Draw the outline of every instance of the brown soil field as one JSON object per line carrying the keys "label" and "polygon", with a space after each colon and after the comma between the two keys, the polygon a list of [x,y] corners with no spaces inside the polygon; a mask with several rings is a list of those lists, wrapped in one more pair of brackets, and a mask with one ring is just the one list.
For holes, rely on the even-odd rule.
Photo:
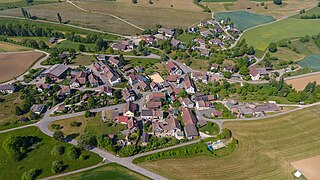
{"label": "brown soil field", "polygon": [[0,42],[0,52],[10,52],[25,51],[30,50],[30,48],[25,47],[17,45],[12,44],[5,42]]}
{"label": "brown soil field", "polygon": [[[316,6],[317,2],[316,0],[289,0],[283,1],[283,4],[279,6],[274,4],[272,1],[262,1],[267,5],[268,9],[265,9],[264,6],[261,6],[261,2],[257,2],[260,0],[255,1],[245,0],[237,0],[239,1],[231,2],[207,2],[203,4],[207,5],[213,12],[234,11],[241,10],[245,10],[254,13],[260,14],[271,15],[275,18],[278,19],[293,15],[299,13],[300,10],[309,8],[315,6]],[[224,4],[233,4],[228,6],[227,10],[225,5],[224,7]]]}
{"label": "brown soil field", "polygon": [[297,161],[290,163],[299,171],[309,180],[318,180],[320,176],[320,156],[317,156],[313,157]]}
{"label": "brown soil field", "polygon": [[320,85],[320,74],[315,74],[317,75],[312,75],[299,78],[295,79],[288,80],[284,81],[288,84],[291,84],[293,87],[294,88],[298,91],[304,90],[304,89],[309,82],[314,82],[315,80],[317,84]]}
{"label": "brown soil field", "polygon": [[4,82],[12,79],[22,74],[29,69],[31,65],[44,55],[43,53],[37,52],[27,52],[23,53],[18,53],[0,54],[0,82]]}

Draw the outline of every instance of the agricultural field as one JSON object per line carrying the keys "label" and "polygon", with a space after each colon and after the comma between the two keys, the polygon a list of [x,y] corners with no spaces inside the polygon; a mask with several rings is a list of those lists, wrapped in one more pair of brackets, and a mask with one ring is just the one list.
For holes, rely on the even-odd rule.
{"label": "agricultural field", "polygon": [[[28,171],[33,168],[41,169],[42,171],[40,175],[36,178],[42,178],[54,175],[51,171],[51,165],[54,160],[63,161],[66,169],[63,172],[73,171],[74,170],[83,168],[94,165],[98,163],[102,160],[99,156],[87,151],[82,151],[83,156],[88,156],[88,159],[84,160],[78,159],[73,160],[67,157],[66,152],[61,155],[53,155],[50,153],[52,149],[55,145],[59,145],[64,146],[66,150],[68,147],[73,146],[66,143],[59,142],[48,136],[42,133],[38,128],[34,127],[29,127],[21,130],[17,130],[1,134],[0,139],[1,146],[0,147],[0,167],[3,173],[0,174],[0,179],[6,180],[7,179],[21,179],[22,172]],[[36,145],[34,149],[27,153],[26,157],[19,161],[15,161],[9,157],[2,146],[2,143],[6,137],[10,135],[21,136],[35,136],[40,138],[40,141],[38,145]]]}
{"label": "agricultural field", "polygon": [[170,179],[293,179],[292,173],[294,169],[290,162],[318,155],[320,155],[320,137],[317,135],[320,129],[320,117],[319,106],[315,106],[306,109],[264,120],[254,121],[249,121],[227,122],[223,126],[232,130],[233,136],[239,140],[237,147],[233,153],[227,156],[220,158],[210,158],[204,156],[185,158],[165,159],[161,160],[144,162],[139,165],[145,168],[158,173]]}
{"label": "agricultural field", "polygon": [[308,68],[312,70],[319,71],[320,69],[320,54],[314,54],[312,55],[311,55],[307,57],[302,61],[298,63],[300,66]]}
{"label": "agricultural field", "polygon": [[286,83],[292,85],[292,87],[298,91],[304,90],[306,86],[309,82],[314,82],[315,80],[318,85],[320,84],[320,74],[315,74],[317,75],[311,75],[305,76],[298,78],[293,79],[285,80]]}
{"label": "agricultural field", "polygon": [[301,14],[300,12],[300,14],[296,14],[296,15],[289,17],[292,18],[297,18],[299,19],[303,17],[304,16],[311,16],[315,15],[316,16],[320,15],[320,7],[315,7],[311,9],[306,11],[306,12]]}
{"label": "agricultural field", "polygon": [[309,179],[309,180],[316,179],[320,176],[320,170],[319,172],[320,166],[320,156],[316,156],[314,157],[313,157],[297,161],[291,163],[297,170],[298,168],[300,172],[303,172],[303,175]]}
{"label": "agricultural field", "polygon": [[5,42],[0,41],[0,52],[12,52],[25,51],[32,50],[29,48],[17,45],[12,44]]}
{"label": "agricultural field", "polygon": [[134,68],[136,66],[140,66],[145,69],[149,68],[150,67],[151,67],[157,63],[161,62],[160,61],[160,59],[148,58],[126,58],[126,59],[130,65],[131,64]]}
{"label": "agricultural field", "polygon": [[67,40],[63,40],[62,42],[58,43],[55,45],[53,46],[60,48],[65,48],[76,49],[74,50],[79,51],[78,48],[79,50],[79,45],[82,44],[85,46],[87,51],[93,51],[95,48],[95,44],[85,43],[74,42]]}
{"label": "agricultural field", "polygon": [[[107,123],[102,122],[101,115],[101,113],[97,113],[95,117],[85,118],[84,116],[80,116],[56,121],[50,123],[48,127],[48,128],[53,131],[55,130],[51,128],[52,124],[58,124],[63,127],[61,130],[65,135],[80,134],[86,131],[93,135],[110,134],[115,134],[119,136],[121,136],[122,135],[118,133],[121,131],[126,129],[125,125],[119,124],[115,125],[111,125]],[[75,121],[81,123],[80,127],[72,126],[70,123]]]}
{"label": "agricultural field", "polygon": [[287,39],[299,37],[302,37],[306,35],[314,35],[319,33],[320,25],[319,20],[315,19],[305,20],[307,19],[300,19],[288,18],[286,19],[269,24],[251,29],[245,32],[242,38],[247,40],[246,41],[249,45],[253,45],[257,50],[263,51],[267,48],[270,42],[277,42],[283,39]]}
{"label": "agricultural field", "polygon": [[88,66],[92,64],[92,63],[97,61],[93,56],[85,55],[77,55],[77,57],[71,61],[70,65],[77,66],[81,65],[86,66]]}
{"label": "agricultural field", "polygon": [[2,10],[14,8],[29,6],[45,4],[52,3],[58,3],[58,1],[56,0],[35,0],[31,3],[28,3],[24,0],[1,0],[0,5],[0,10]]}
{"label": "agricultural field", "polygon": [[128,169],[122,166],[115,163],[110,163],[103,166],[90,170],[80,173],[60,178],[57,179],[62,180],[85,180],[104,179],[117,179],[136,180],[140,180],[149,179]]}
{"label": "agricultural field", "polygon": [[272,53],[269,54],[273,57],[277,57],[279,60],[284,61],[291,61],[296,62],[302,60],[305,56],[305,55],[297,53],[287,48],[283,47],[279,47],[277,51],[278,52]]}
{"label": "agricultural field", "polygon": [[39,52],[23,52],[19,53],[0,54],[0,82],[4,82],[12,79],[22,74],[29,69],[29,67],[42,57],[44,56],[44,54]]}
{"label": "agricultural field", "polygon": [[13,122],[18,120],[18,116],[15,113],[15,106],[19,106],[22,104],[22,100],[19,98],[19,94],[18,93],[14,93],[12,94],[4,95],[0,95],[0,99],[3,99],[2,103],[0,100],[0,110],[1,108],[0,117],[0,129],[7,129],[10,125]]}
{"label": "agricultural field", "polygon": [[243,31],[249,28],[263,24],[269,23],[276,20],[271,16],[269,15],[263,15],[255,14],[245,11],[235,11],[233,12],[221,12],[215,13],[215,18],[219,20],[230,18],[234,24],[236,28],[242,31]]}
{"label": "agricultural field", "polygon": [[229,2],[232,0],[218,0],[215,2],[203,2],[202,4],[206,5],[214,12],[237,11],[248,11],[252,13],[258,14],[269,15],[273,16],[275,19],[279,19],[297,14],[303,9],[308,9],[308,8],[316,6],[317,2],[316,0],[290,0],[284,1],[282,5],[279,6],[274,4],[272,1],[266,0],[259,0],[255,1],[247,0],[240,0],[233,2]]}

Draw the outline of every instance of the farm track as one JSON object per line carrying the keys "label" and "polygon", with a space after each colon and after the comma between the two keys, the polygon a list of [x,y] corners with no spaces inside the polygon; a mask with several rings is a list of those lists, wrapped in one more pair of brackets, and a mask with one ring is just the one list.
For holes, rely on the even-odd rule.
{"label": "farm track", "polygon": [[88,10],[81,7],[77,5],[71,1],[67,0],[66,2],[72,5],[78,9],[85,12],[96,14],[105,15],[110,16],[119,20],[125,23],[138,29],[142,31],[144,31],[144,29],[130,22],[112,14],[106,13],[95,11]]}

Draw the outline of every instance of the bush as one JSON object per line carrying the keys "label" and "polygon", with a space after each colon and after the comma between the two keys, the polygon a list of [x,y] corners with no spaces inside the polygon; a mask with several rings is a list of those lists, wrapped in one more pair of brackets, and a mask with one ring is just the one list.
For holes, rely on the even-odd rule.
{"label": "bush", "polygon": [[75,159],[79,158],[80,154],[81,156],[81,150],[79,148],[73,147],[69,147],[71,148],[68,148],[67,152],[67,156],[71,159]]}
{"label": "bush", "polygon": [[65,138],[63,132],[59,130],[58,130],[54,132],[53,137],[55,139],[58,141],[64,142],[65,140]]}
{"label": "bush", "polygon": [[57,155],[61,155],[65,153],[64,152],[65,148],[62,146],[56,145],[56,147],[55,145],[51,151],[51,154],[55,156]]}
{"label": "bush", "polygon": [[64,166],[62,161],[54,161],[53,160],[51,169],[52,173],[56,173],[54,174],[59,173],[60,173],[64,170]]}
{"label": "bush", "polygon": [[82,125],[82,123],[80,122],[74,121],[70,123],[70,126],[74,127],[78,127]]}
{"label": "bush", "polygon": [[55,130],[59,130],[63,128],[61,125],[57,124],[53,124],[52,123],[51,128]]}
{"label": "bush", "polygon": [[270,50],[268,51],[275,53],[273,52],[277,52],[278,48],[277,50],[277,44],[273,42],[272,41],[269,45],[268,49]]}
{"label": "bush", "polygon": [[274,4],[279,5],[283,4],[282,3],[282,0],[273,0]]}
{"label": "bush", "polygon": [[31,170],[24,172],[21,177],[22,180],[32,180],[36,179],[36,177],[40,175],[42,170],[40,169],[31,169]]}

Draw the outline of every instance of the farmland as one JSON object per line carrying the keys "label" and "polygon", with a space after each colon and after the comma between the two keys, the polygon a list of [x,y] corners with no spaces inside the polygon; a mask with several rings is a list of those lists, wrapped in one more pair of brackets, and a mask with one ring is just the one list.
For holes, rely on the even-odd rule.
{"label": "farmland", "polygon": [[305,76],[298,78],[287,80],[286,81],[287,84],[291,84],[295,90],[300,91],[304,89],[309,82],[312,82],[316,81],[319,86],[320,82],[320,74],[315,74],[317,75],[311,75]]}
{"label": "farmland", "polygon": [[59,1],[55,0],[35,0],[34,2],[30,3],[28,3],[24,0],[1,0],[0,5],[0,10],[4,10],[6,9],[22,7],[29,6],[44,4],[51,3],[56,3]]}
{"label": "farmland", "polygon": [[0,82],[2,82],[7,81],[19,76],[19,75],[23,74],[23,72],[27,71],[30,66],[40,58],[43,56],[43,53],[37,52],[24,52],[26,53],[21,52],[23,53],[18,53],[0,54]]}
{"label": "farmland", "polygon": [[15,106],[18,106],[22,104],[22,100],[19,97],[18,93],[14,93],[5,96],[1,95],[0,98],[3,99],[4,99],[4,101],[0,103],[0,110],[1,108],[0,117],[0,129],[6,129],[10,124],[11,123],[16,121],[17,119],[18,121],[18,117],[15,113]]}
{"label": "farmland", "polygon": [[58,179],[65,180],[71,180],[78,179],[76,180],[104,179],[127,179],[125,180],[148,179],[143,176],[134,172],[133,172],[122,166],[115,163],[111,163],[105,165],[101,167],[90,170],[80,173],[64,177]]}
{"label": "farmland", "polygon": [[320,125],[319,116],[320,118],[319,106],[309,108],[273,118],[264,120],[254,121],[229,122],[223,125],[231,129],[234,137],[238,139],[239,143],[236,149],[231,155],[221,158],[196,157],[186,158],[172,159],[144,162],[141,166],[156,172],[170,179],[195,179],[199,178],[206,179],[269,179],[293,179],[291,173],[293,169],[289,162],[314,156],[320,154],[320,139],[317,135],[320,129]]}
{"label": "farmland", "polygon": [[70,64],[76,66],[82,65],[84,66],[88,66],[92,64],[92,63],[96,61],[96,60],[93,56],[83,55],[78,55],[75,59],[74,58]]}
{"label": "farmland", "polygon": [[55,47],[62,48],[67,48],[76,49],[74,50],[78,51],[79,45],[82,44],[85,46],[87,51],[89,51],[89,52],[94,50],[95,46],[95,44],[85,43],[74,42],[67,40],[65,40],[55,45]]}
{"label": "farmland", "polygon": [[309,69],[318,71],[319,69],[320,71],[320,55],[318,54],[314,54],[312,55],[311,55],[305,58],[303,61],[299,62],[299,66],[300,65],[303,67],[309,68]]}
{"label": "farmland", "polygon": [[66,149],[72,145],[66,143],[58,142],[50,137],[43,134],[38,128],[34,127],[30,127],[22,130],[17,130],[6,133],[0,134],[0,143],[2,144],[3,140],[10,135],[23,136],[35,136],[40,138],[41,140],[39,144],[32,151],[28,152],[26,157],[19,161],[15,161],[9,157],[1,145],[0,148],[0,167],[3,173],[0,174],[0,178],[4,180],[7,179],[21,179],[22,173],[31,169],[34,168],[42,169],[42,172],[38,178],[41,178],[54,175],[51,171],[51,163],[56,160],[63,161],[66,166],[65,172],[71,171],[94,165],[101,161],[100,157],[90,152],[84,151],[81,153],[90,157],[86,160],[79,160],[81,159],[72,160],[67,157],[66,153],[59,155],[55,156],[50,153],[52,149],[55,145],[59,145],[64,146]]}
{"label": "farmland", "polygon": [[301,37],[307,35],[314,35],[319,33],[320,25],[319,20],[313,19],[308,20],[304,19],[299,19],[289,18],[270,24],[269,24],[251,29],[245,32],[242,38],[246,39],[246,41],[249,45],[253,45],[257,49],[263,51],[267,48],[270,42],[277,42],[283,39],[288,39],[297,37]]}
{"label": "farmland", "polygon": [[249,12],[243,11],[236,11],[232,12],[223,12],[215,13],[215,18],[219,20],[226,19],[229,17],[230,17],[236,28],[242,31],[243,31],[246,29],[259,25],[271,22],[275,20],[272,16],[268,15],[269,16],[264,15],[254,14]]}
{"label": "farmland", "polygon": [[8,43],[0,41],[0,52],[12,52],[23,51],[32,50],[29,48],[21,46]]}

